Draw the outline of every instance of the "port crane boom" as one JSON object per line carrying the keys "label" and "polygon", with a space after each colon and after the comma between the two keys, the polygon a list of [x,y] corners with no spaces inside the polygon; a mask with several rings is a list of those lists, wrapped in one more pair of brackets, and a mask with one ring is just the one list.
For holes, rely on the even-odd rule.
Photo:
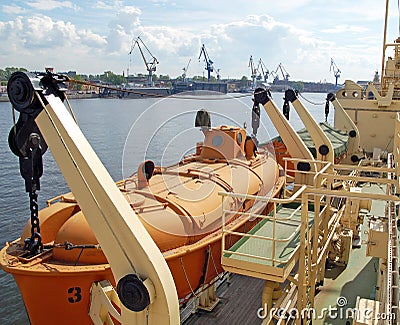
{"label": "port crane boom", "polygon": [[205,64],[205,70],[209,71],[208,72],[208,82],[210,81],[211,77],[211,72],[213,72],[214,71],[213,62],[209,57],[204,44],[203,43],[201,50],[200,49],[200,54],[198,59],[200,62],[200,60],[203,54],[204,58]]}
{"label": "port crane boom", "polygon": [[264,78],[264,82],[267,82],[269,76],[269,72],[270,73],[268,69],[265,65],[261,58],[260,58],[258,63],[257,70],[259,73],[259,75],[257,77],[258,80],[261,80],[262,76]]}
{"label": "port crane boom", "polygon": [[290,76],[284,67],[282,63],[280,63],[276,69],[275,71],[275,75],[277,75],[278,71],[280,71],[284,80],[287,81],[288,81]]}
{"label": "port crane boom", "polygon": [[339,86],[338,85],[338,80],[340,77],[341,72],[339,68],[337,66],[332,58],[331,59],[330,71],[333,71],[333,73],[335,77],[335,87]]}
{"label": "port crane boom", "polygon": [[182,76],[184,82],[186,79],[187,73],[191,60],[190,58],[187,65],[187,66],[182,69],[183,71],[183,73]]}
{"label": "port crane boom", "polygon": [[248,67],[249,67],[251,72],[252,86],[253,90],[255,88],[256,84],[257,71],[255,67],[252,55],[251,55],[249,60],[249,64]]}
{"label": "port crane boom", "polygon": [[[131,51],[130,49],[129,55],[131,55],[136,45],[137,45],[149,75],[148,76],[148,82],[150,86],[154,86],[153,79],[153,74],[156,70],[156,66],[159,62],[157,59],[151,52],[140,37],[136,37],[138,38],[132,41]],[[147,60],[145,55],[140,44],[146,49],[150,58],[151,59]]]}

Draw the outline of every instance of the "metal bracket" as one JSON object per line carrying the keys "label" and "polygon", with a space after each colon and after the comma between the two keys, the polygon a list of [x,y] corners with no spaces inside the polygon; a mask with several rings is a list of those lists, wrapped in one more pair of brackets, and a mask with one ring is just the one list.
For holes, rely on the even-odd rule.
{"label": "metal bracket", "polygon": [[90,305],[89,314],[92,320],[95,325],[102,325],[105,323],[108,325],[113,325],[114,323],[112,320],[111,316],[119,322],[121,323],[121,315],[114,306],[114,305],[120,308],[121,304],[117,294],[110,282],[107,279],[102,281],[93,283],[90,292]]}

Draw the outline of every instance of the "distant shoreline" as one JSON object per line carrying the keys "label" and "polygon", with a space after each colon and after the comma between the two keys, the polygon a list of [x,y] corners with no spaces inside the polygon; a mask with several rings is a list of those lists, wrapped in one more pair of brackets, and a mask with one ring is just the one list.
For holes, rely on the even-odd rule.
{"label": "distant shoreline", "polygon": [[[74,94],[68,93],[70,94],[67,94],[68,99],[89,99],[100,98],[104,99],[113,98],[118,98],[115,96],[105,96],[103,97],[96,93],[72,93]],[[9,99],[7,94],[5,93],[1,93],[0,96],[0,102],[9,102]],[[322,91],[304,91],[301,93],[326,93],[328,92]],[[226,94],[245,94],[248,92],[229,92]],[[284,93],[284,91],[278,91],[277,92],[276,90],[271,92],[275,93]],[[249,92],[247,93],[251,93],[253,92]]]}
{"label": "distant shoreline", "polygon": [[[100,98],[98,94],[68,94],[68,99],[87,99],[96,98]],[[9,102],[9,99],[7,94],[1,94],[0,97],[0,102]]]}

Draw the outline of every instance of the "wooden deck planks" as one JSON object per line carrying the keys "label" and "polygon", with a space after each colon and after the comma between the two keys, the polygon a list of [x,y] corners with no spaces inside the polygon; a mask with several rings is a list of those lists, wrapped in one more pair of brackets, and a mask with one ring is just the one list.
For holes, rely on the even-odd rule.
{"label": "wooden deck planks", "polygon": [[231,325],[238,324],[261,324],[262,319],[257,317],[257,311],[261,306],[261,298],[264,284],[264,280],[254,278],[236,274],[230,274],[230,283],[229,285],[225,282],[221,284],[217,291],[217,295],[220,299],[219,303],[212,312],[208,312],[200,310],[191,316],[183,325],[222,324],[227,324]]}

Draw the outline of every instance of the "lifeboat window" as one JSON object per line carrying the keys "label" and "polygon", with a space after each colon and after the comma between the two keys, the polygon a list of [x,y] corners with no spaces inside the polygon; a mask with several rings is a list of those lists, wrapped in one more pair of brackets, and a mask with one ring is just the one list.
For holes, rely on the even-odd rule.
{"label": "lifeboat window", "polygon": [[214,136],[212,140],[212,144],[216,147],[220,146],[222,144],[223,140],[221,136],[219,135],[215,136]]}
{"label": "lifeboat window", "polygon": [[242,135],[243,134],[239,133],[237,135],[237,143],[240,145],[242,143],[243,139]]}

